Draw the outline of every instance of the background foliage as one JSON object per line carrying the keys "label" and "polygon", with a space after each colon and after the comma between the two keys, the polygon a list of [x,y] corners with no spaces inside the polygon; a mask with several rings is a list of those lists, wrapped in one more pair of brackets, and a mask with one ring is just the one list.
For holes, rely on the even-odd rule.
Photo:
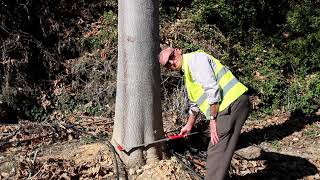
{"label": "background foliage", "polygon": [[[63,114],[76,113],[99,116],[113,117],[116,87],[117,39],[117,1],[113,0],[76,1],[46,0],[2,0],[1,5],[0,43],[1,47],[0,70],[0,108],[1,116],[15,115],[21,118],[27,118],[39,120],[48,120],[49,115],[59,112]],[[179,46],[187,52],[199,49],[203,49],[218,58],[233,71],[236,76],[249,87],[254,111],[262,114],[283,111],[301,110],[306,114],[311,115],[319,110],[320,102],[320,47],[320,0],[295,1],[291,0],[271,1],[241,0],[237,1],[221,0],[160,0],[160,26],[161,46],[166,45]],[[176,110],[185,109],[185,99],[183,95],[181,75],[162,71],[163,108],[168,114],[177,113]]]}

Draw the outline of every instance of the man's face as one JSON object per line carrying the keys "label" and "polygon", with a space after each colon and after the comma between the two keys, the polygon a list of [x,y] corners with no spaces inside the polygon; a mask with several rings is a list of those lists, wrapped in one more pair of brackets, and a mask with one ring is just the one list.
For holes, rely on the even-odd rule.
{"label": "man's face", "polygon": [[165,65],[166,68],[177,71],[181,69],[182,65],[182,50],[178,48],[175,48],[171,53],[169,56],[169,59]]}

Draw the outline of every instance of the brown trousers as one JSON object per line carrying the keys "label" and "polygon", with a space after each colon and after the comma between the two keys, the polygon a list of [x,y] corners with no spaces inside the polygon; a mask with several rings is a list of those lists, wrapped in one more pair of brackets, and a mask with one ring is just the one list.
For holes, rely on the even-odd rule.
{"label": "brown trousers", "polygon": [[214,146],[210,140],[207,152],[208,155],[207,160],[207,172],[205,178],[207,180],[224,180],[228,171],[233,154],[235,150],[240,133],[242,127],[249,114],[249,106],[250,108],[249,97],[246,95],[242,95],[226,109],[218,114],[217,121],[217,130],[219,138],[219,143]]}

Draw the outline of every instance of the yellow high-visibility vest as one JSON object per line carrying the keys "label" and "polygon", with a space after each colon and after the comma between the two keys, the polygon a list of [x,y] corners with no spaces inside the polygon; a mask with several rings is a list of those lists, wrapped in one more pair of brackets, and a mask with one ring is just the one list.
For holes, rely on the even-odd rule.
{"label": "yellow high-visibility vest", "polygon": [[191,60],[193,55],[197,53],[204,53],[211,58],[211,60],[217,65],[213,71],[220,90],[221,101],[219,105],[219,112],[224,110],[234,101],[248,90],[248,88],[238,81],[236,77],[232,73],[229,69],[222,65],[219,60],[201,50],[199,50],[191,53],[183,54],[183,60],[182,69],[184,73],[184,77],[185,83],[187,89],[188,95],[190,101],[196,103],[201,111],[205,114],[206,118],[209,119],[210,115],[210,105],[207,98],[209,96],[205,92],[201,84],[200,84],[192,80],[192,75],[189,69],[189,65],[188,61]]}

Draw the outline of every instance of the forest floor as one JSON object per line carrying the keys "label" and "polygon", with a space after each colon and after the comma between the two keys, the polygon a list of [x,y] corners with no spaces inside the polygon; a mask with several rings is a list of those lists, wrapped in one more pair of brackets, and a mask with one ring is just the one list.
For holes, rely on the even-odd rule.
{"label": "forest floor", "polygon": [[[38,123],[27,121],[21,121],[17,124],[5,125],[0,125],[0,179],[115,179],[117,172],[115,167],[117,163],[121,177],[126,176],[131,179],[201,179],[205,172],[205,151],[208,138],[203,138],[199,135],[192,138],[180,140],[169,144],[169,148],[176,150],[176,154],[163,160],[140,167],[125,169],[119,162],[115,163],[114,154],[102,137],[110,138],[112,133],[112,120],[86,117],[76,123],[72,117],[63,123]],[[233,179],[320,179],[320,124],[319,117],[302,117],[297,113],[282,113],[276,116],[266,117],[258,120],[250,119],[244,125],[238,146],[231,163],[229,173]],[[169,120],[164,122],[165,130],[174,129],[174,123]],[[70,121],[75,125],[70,127]],[[199,138],[205,140],[199,142]]]}

